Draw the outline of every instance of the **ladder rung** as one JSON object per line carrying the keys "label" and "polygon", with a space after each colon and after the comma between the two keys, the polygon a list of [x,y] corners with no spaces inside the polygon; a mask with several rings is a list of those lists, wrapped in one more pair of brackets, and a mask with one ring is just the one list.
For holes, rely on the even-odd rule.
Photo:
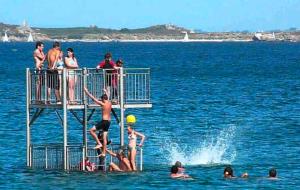
{"label": "ladder rung", "polygon": [[89,158],[98,158],[100,156],[86,156]]}

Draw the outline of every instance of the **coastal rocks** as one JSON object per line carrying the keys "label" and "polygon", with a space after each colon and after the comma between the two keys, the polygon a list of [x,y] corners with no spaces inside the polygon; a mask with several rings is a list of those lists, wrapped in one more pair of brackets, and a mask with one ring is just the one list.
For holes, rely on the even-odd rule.
{"label": "coastal rocks", "polygon": [[295,30],[291,32],[285,32],[279,31],[272,33],[253,33],[245,31],[245,32],[196,32],[170,24],[162,25],[157,25],[145,28],[133,29],[124,28],[119,30],[113,29],[99,28],[95,26],[91,27],[60,28],[32,28],[25,22],[20,26],[0,23],[0,28],[1,36],[3,37],[6,31],[10,41],[28,41],[28,36],[32,34],[34,41],[52,41],[56,40],[61,41],[115,41],[129,40],[131,41],[140,40],[152,41],[175,40],[184,40],[186,32],[188,36],[188,41],[250,41],[254,40],[273,41],[300,41],[300,30]]}

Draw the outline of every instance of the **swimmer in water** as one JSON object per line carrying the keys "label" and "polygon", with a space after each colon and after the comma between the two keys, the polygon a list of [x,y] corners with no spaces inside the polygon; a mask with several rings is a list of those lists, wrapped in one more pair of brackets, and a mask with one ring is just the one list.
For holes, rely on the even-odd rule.
{"label": "swimmer in water", "polygon": [[273,168],[269,170],[269,174],[268,178],[271,179],[277,179],[277,172],[275,168]]}
{"label": "swimmer in water", "polygon": [[184,173],[185,170],[181,162],[180,161],[176,161],[175,164],[176,167],[177,165],[178,169],[178,173]]}
{"label": "swimmer in water", "polygon": [[[227,166],[226,168],[225,166],[224,173],[224,178],[236,178],[233,173],[233,169],[229,166]],[[248,178],[249,177],[248,173],[243,173],[241,176],[241,178]]]}
{"label": "swimmer in water", "polygon": [[229,166],[227,166],[224,170],[224,178],[233,178],[236,176],[233,175],[233,171],[231,167]]}
{"label": "swimmer in water", "polygon": [[182,178],[180,179],[184,178],[182,179],[188,178],[192,179],[191,178],[189,175],[181,173],[179,173],[179,171],[178,167],[174,165],[174,166],[171,167],[171,172],[170,177],[172,178],[176,178],[174,179],[178,178]]}

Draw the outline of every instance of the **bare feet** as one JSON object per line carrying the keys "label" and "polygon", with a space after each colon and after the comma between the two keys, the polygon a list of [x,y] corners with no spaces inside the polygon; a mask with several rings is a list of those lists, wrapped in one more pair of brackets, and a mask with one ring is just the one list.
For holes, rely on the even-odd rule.
{"label": "bare feet", "polygon": [[102,146],[102,144],[98,144],[93,148],[96,149],[100,149]]}
{"label": "bare feet", "polygon": [[102,153],[103,154],[99,154],[98,157],[105,157],[106,155]]}

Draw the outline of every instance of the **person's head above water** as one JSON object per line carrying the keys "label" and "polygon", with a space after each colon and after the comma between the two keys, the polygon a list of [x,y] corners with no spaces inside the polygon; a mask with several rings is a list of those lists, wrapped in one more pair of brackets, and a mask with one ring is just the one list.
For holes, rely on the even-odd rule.
{"label": "person's head above water", "polygon": [[178,167],[174,165],[174,166],[171,167],[171,174],[177,174],[178,172]]}
{"label": "person's head above water", "polygon": [[277,172],[275,168],[273,168],[269,170],[269,177],[272,178],[276,178],[277,176]]}
{"label": "person's head above water", "polygon": [[232,168],[229,166],[227,166],[224,170],[224,176],[225,178],[229,178],[234,177]]}
{"label": "person's head above water", "polygon": [[176,161],[175,163],[175,167],[176,166],[179,168],[183,168],[183,166],[181,162],[180,161]]}

